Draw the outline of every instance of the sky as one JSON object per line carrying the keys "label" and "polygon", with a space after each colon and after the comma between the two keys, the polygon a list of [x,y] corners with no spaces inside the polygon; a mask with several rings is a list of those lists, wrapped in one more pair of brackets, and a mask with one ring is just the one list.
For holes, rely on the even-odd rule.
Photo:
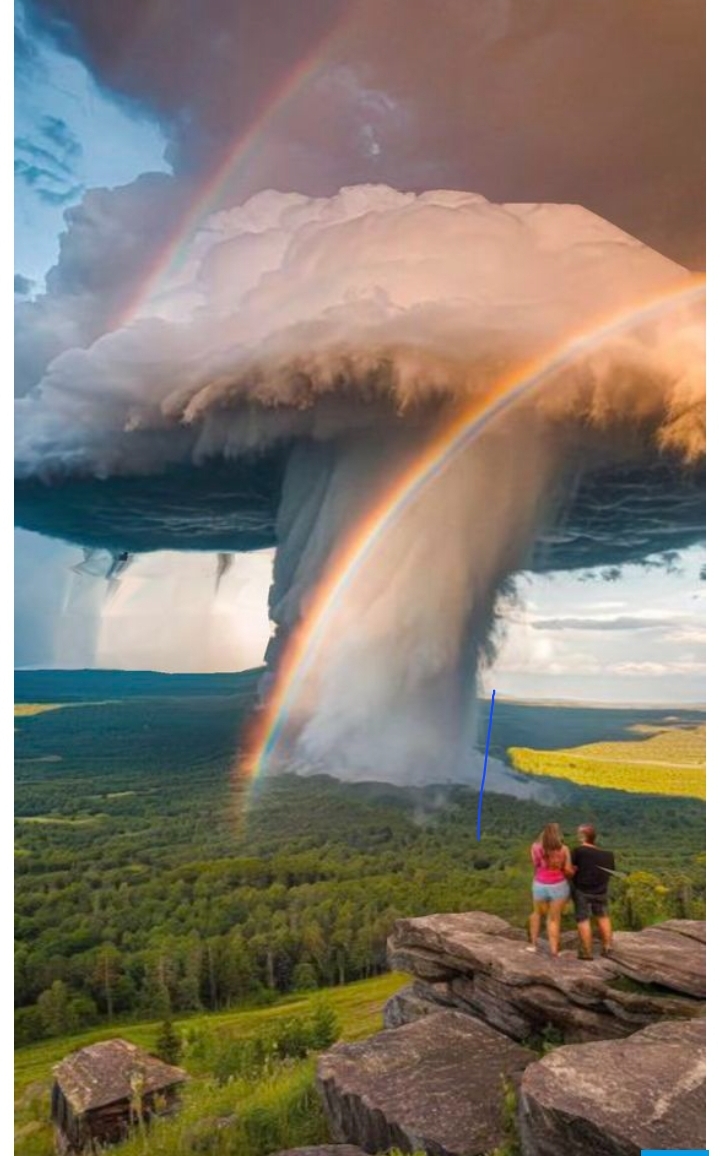
{"label": "sky", "polygon": [[[33,385],[54,353],[102,334],[145,269],[149,249],[184,203],[185,190],[201,188],[235,139],[245,139],[241,161],[216,193],[216,207],[236,203],[267,185],[325,195],[346,183],[380,180],[406,188],[470,188],[496,199],[564,199],[580,201],[692,269],[703,265],[701,78],[697,66],[697,6],[667,5],[656,40],[644,34],[644,0],[625,8],[609,3],[598,29],[586,28],[557,1],[527,7],[493,1],[481,9],[457,0],[441,26],[418,18],[411,26],[380,4],[309,3],[300,24],[290,16],[278,26],[275,2],[258,18],[258,7],[213,3],[206,8],[206,36],[193,33],[191,3],[182,4],[168,55],[167,9],[131,3],[121,28],[80,1],[38,2],[17,11],[15,288],[19,312],[20,393]],[[20,666],[97,666],[173,670],[231,670],[259,664],[268,635],[267,594],[271,582],[272,551],[238,557],[217,585],[216,557],[165,553],[138,557],[114,584],[102,576],[102,559],[77,572],[83,552],[19,530],[16,535],[16,663]],[[504,608],[505,634],[495,667],[483,673],[483,684],[509,696],[677,704],[704,701],[704,550],[695,547],[666,567],[629,567],[619,575],[521,576],[515,601]],[[590,94],[600,63],[616,80],[596,102]],[[649,127],[640,141],[633,139],[628,100]],[[677,47],[671,76],[663,55],[669,35]],[[441,85],[450,62],[464,84]],[[34,327],[26,346],[21,325],[31,309]],[[611,58],[593,50],[598,36],[607,38]],[[472,53],[473,38],[484,45],[484,69]],[[577,85],[579,109],[567,105],[568,85]],[[101,240],[89,254],[88,237]],[[621,37],[613,23],[622,12]]]}
{"label": "sky", "polygon": [[[88,187],[125,184],[147,169],[169,171],[163,156],[165,140],[153,118],[129,117],[117,104],[103,95],[82,63],[24,34],[27,62],[21,50],[17,56],[15,122],[15,208],[16,276],[21,279],[18,287],[36,293],[43,289],[45,274],[57,262],[59,236],[64,227],[63,214],[65,207],[77,204]],[[15,9],[18,29],[25,29],[22,7]]]}

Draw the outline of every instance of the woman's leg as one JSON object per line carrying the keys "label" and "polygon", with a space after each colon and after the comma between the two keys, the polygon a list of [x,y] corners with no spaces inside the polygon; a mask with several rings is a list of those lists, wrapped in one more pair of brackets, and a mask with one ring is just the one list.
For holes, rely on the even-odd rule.
{"label": "woman's leg", "polygon": [[542,916],[546,914],[548,906],[546,902],[542,902],[534,900],[533,905],[533,911],[529,919],[530,941],[531,946],[536,947],[540,933]]}
{"label": "woman's leg", "polygon": [[562,913],[567,899],[565,898],[550,901],[547,919],[547,934],[551,955],[555,956],[559,954],[560,946],[560,930]]}

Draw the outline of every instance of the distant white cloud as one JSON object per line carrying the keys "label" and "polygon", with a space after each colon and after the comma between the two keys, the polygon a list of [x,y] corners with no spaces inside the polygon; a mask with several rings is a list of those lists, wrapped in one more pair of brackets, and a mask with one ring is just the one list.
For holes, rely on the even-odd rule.
{"label": "distant white cloud", "polygon": [[672,616],[657,616],[637,614],[638,615],[619,615],[607,617],[577,617],[539,618],[530,622],[532,629],[544,630],[614,631],[653,630],[668,626],[672,621]]}
{"label": "distant white cloud", "polygon": [[679,661],[662,663],[658,662],[642,661],[635,662],[630,661],[616,664],[608,668],[608,673],[633,676],[638,675],[656,677],[671,675],[698,674],[705,672],[705,662]]}

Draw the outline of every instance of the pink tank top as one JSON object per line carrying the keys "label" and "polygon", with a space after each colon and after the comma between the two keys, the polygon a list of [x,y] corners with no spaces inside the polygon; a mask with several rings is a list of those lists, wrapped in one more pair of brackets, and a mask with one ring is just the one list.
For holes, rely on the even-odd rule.
{"label": "pink tank top", "polygon": [[539,883],[552,884],[562,882],[566,879],[563,870],[555,867],[548,867],[541,843],[534,843],[531,848],[533,867],[534,865],[534,880]]}

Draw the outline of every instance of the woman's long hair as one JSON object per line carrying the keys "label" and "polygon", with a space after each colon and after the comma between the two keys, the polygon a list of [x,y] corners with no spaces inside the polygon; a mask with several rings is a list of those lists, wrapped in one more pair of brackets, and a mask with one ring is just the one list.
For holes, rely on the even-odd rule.
{"label": "woman's long hair", "polygon": [[557,823],[549,823],[544,828],[539,839],[546,859],[554,852],[560,850],[563,846],[564,842],[562,832]]}

